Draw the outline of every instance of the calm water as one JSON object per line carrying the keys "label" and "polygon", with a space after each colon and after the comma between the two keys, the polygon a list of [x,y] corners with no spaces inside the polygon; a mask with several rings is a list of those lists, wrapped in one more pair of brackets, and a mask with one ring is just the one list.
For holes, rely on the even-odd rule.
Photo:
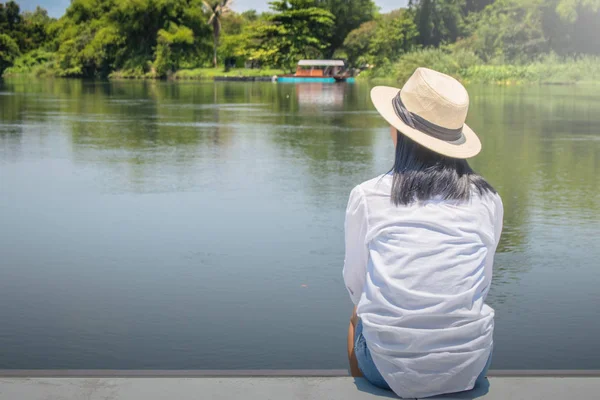
{"label": "calm water", "polygon": [[[77,81],[7,82],[0,84],[0,368],[156,368],[161,369],[346,368],[345,337],[351,305],[342,282],[344,208],[352,186],[389,169],[393,156],[387,129],[370,104],[368,85],[292,85],[264,83],[96,83]],[[600,368],[600,95],[597,87],[469,87],[472,104],[468,123],[481,135],[485,150],[471,163],[500,191],[505,203],[505,231],[496,258],[495,275],[489,301],[497,313],[493,368]]]}

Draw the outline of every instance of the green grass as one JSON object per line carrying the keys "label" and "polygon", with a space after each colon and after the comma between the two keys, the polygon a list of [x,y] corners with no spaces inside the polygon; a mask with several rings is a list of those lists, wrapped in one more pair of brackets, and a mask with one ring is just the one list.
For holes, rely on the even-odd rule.
{"label": "green grass", "polygon": [[213,79],[216,77],[260,77],[264,76],[269,77],[275,75],[281,75],[284,71],[275,69],[254,69],[238,68],[232,69],[226,72],[221,68],[197,68],[195,69],[186,69],[180,70],[174,73],[171,78],[177,80],[194,80]]}
{"label": "green grass", "polygon": [[[206,68],[184,69],[178,70],[167,78],[173,80],[210,80],[216,77],[251,77],[281,75],[284,71],[273,69],[256,69],[236,68],[225,72],[223,68]],[[110,74],[110,79],[156,79],[156,76],[151,72],[145,72],[140,68],[136,69],[129,69],[116,71]]]}

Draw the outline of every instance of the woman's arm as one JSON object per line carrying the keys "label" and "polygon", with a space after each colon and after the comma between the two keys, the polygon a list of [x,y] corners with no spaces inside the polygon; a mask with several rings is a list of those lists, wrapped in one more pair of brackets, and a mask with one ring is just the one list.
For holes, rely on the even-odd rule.
{"label": "woman's arm", "polygon": [[361,377],[362,374],[359,368],[355,353],[354,344],[355,329],[358,323],[357,306],[363,291],[366,277],[366,267],[368,259],[368,251],[366,243],[367,225],[367,214],[366,203],[362,189],[358,186],[351,192],[346,212],[345,223],[345,257],[343,273],[344,282],[349,293],[354,306],[348,329],[347,346],[350,370],[352,377]]}
{"label": "woman's arm", "polygon": [[355,306],[352,314],[348,330],[348,337],[347,342],[349,365],[352,378],[353,377],[362,377],[362,374],[360,370],[356,356],[354,347],[355,341],[354,342],[355,332],[356,326],[358,322],[358,319]]}
{"label": "woman's arm", "polygon": [[368,250],[366,242],[367,229],[368,227],[366,202],[361,188],[358,186],[351,192],[346,212],[345,223],[345,259],[343,273],[344,281],[353,303],[357,305],[363,291],[366,275],[366,267],[368,260]]}

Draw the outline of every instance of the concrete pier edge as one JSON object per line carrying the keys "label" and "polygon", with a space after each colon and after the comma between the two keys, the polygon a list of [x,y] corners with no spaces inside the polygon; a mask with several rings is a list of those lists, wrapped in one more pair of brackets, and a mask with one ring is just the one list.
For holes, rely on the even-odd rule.
{"label": "concrete pier edge", "polygon": [[[331,369],[319,370],[302,370],[296,369],[266,370],[157,370],[153,369],[143,370],[90,369],[0,369],[0,378],[9,377],[33,377],[48,378],[52,377],[71,378],[130,378],[139,377],[143,378],[178,377],[349,377],[348,370]],[[488,377],[589,377],[600,378],[600,370],[506,370],[498,369],[488,371]]]}
{"label": "concrete pier edge", "polygon": [[[344,370],[136,370],[0,370],[0,400],[109,400],[196,400],[200,399],[221,400],[377,400],[398,398],[391,392],[374,387],[363,378],[353,378]],[[478,386],[471,391],[430,397],[439,400],[471,400],[475,399],[496,400],[533,400],[598,399],[600,391],[600,371],[566,370],[490,370],[489,378],[484,385]]]}

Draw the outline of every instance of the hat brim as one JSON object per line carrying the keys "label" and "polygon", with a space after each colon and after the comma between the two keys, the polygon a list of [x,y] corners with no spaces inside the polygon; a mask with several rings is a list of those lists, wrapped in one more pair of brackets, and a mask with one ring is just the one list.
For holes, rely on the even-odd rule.
{"label": "hat brim", "polygon": [[473,157],[481,151],[481,143],[474,131],[465,124],[462,131],[464,139],[456,143],[449,142],[435,138],[414,128],[406,124],[399,118],[394,109],[392,101],[401,89],[385,86],[375,86],[370,93],[371,99],[375,107],[379,113],[387,122],[398,130],[403,134],[421,145],[437,153],[453,158],[465,159]]}

